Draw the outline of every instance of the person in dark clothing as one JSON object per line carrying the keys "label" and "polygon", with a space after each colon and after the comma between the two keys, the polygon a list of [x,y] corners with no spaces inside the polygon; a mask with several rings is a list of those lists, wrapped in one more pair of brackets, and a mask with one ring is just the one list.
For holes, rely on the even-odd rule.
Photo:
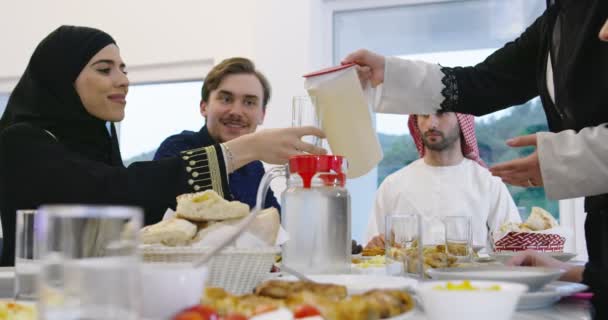
{"label": "person in dark clothing", "polygon": [[567,280],[582,280],[594,293],[593,302],[597,318],[607,319],[605,303],[608,299],[608,171],[608,147],[606,140],[608,129],[608,43],[598,40],[598,33],[608,18],[608,0],[549,0],[547,10],[517,39],[508,43],[476,66],[448,68],[426,63],[384,57],[366,50],[354,52],[344,59],[343,63],[355,62],[360,65],[359,73],[362,81],[370,80],[374,86],[381,84],[380,102],[376,107],[377,112],[408,113],[433,113],[441,110],[482,115],[522,103],[540,95],[551,132],[516,138],[508,143],[513,146],[537,145],[536,151],[527,157],[494,166],[491,171],[508,183],[520,186],[544,186],[548,197],[557,199],[585,196],[585,210],[587,214],[585,229],[589,262],[581,269],[568,267]]}
{"label": "person in dark clothing", "polygon": [[[246,134],[253,133],[264,118],[268,101],[270,101],[271,87],[264,75],[259,72],[251,61],[245,58],[234,57],[224,60],[213,68],[205,78],[202,90],[202,98],[200,104],[200,111],[204,118],[206,123],[199,132],[187,131],[169,137],[161,143],[154,156],[154,160],[177,156],[184,150],[198,148],[228,141]],[[228,179],[233,198],[247,204],[252,208],[255,206],[257,189],[265,172],[263,165],[260,161],[253,161],[240,168],[229,173]],[[273,207],[281,209],[272,191],[269,189],[263,207]]]}
{"label": "person in dark clothing", "polygon": [[37,46],[22,77],[13,91],[0,121],[0,208],[4,240],[0,265],[14,265],[15,225],[15,210],[36,208],[43,204],[62,203],[125,205],[141,206],[144,210],[144,223],[149,224],[158,222],[167,208],[175,206],[175,197],[180,194],[211,188],[226,198],[230,198],[226,167],[237,168],[257,159],[276,164],[285,163],[289,156],[304,152],[322,154],[326,151],[304,142],[299,139],[305,135],[324,136],[319,129],[310,127],[264,130],[226,142],[183,152],[178,156],[157,161],[134,163],[125,169],[121,158],[114,122],[123,119],[129,83],[125,66],[113,37],[102,31],[88,27],[62,26],[51,33]]}

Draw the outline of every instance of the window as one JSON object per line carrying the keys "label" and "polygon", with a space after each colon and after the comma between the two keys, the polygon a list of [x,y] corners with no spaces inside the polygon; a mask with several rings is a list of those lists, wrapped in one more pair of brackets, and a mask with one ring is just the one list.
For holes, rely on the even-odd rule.
{"label": "window", "polygon": [[8,93],[0,93],[0,115],[2,115],[3,114],[9,99],[10,94]]}
{"label": "window", "polygon": [[200,93],[203,81],[190,81],[188,82],[171,82],[167,83],[134,85],[130,86],[125,118],[119,125],[119,132],[121,153],[126,165],[136,161],[151,160],[158,146],[168,137],[186,130],[197,131],[204,125],[204,119],[199,111]]}
{"label": "window", "polygon": [[[478,63],[497,48],[514,39],[546,9],[546,0],[469,0],[435,1],[425,0],[403,1],[378,1],[370,8],[370,2],[352,0],[351,5],[333,4],[332,28],[332,63],[337,64],[349,53],[360,48],[366,48],[385,55],[398,56],[440,63],[446,66],[469,65]],[[364,239],[368,218],[373,204],[375,190],[387,175],[417,159],[417,153],[407,128],[407,116],[376,114],[376,126],[384,153],[384,158],[376,170],[362,178],[366,182],[348,181],[352,196],[353,237],[358,240]],[[504,143],[507,138],[548,129],[539,99],[534,99],[523,105],[494,113],[476,120],[478,140],[482,157],[489,165],[527,154],[529,149],[516,150],[506,147]],[[543,188],[531,189],[508,187],[518,206],[529,207],[533,205],[544,207],[554,214],[558,215],[558,203],[545,198]]]}

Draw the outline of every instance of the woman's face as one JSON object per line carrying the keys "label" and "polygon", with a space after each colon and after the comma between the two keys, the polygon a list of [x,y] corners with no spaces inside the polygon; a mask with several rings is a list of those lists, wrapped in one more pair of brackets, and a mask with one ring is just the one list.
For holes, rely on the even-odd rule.
{"label": "woman's face", "polygon": [[124,114],[129,83],[125,69],[125,64],[120,56],[119,49],[116,45],[110,44],[102,49],[91,59],[78,76],[75,82],[75,88],[87,112],[96,117],[103,120],[115,122],[120,121],[124,118]]}

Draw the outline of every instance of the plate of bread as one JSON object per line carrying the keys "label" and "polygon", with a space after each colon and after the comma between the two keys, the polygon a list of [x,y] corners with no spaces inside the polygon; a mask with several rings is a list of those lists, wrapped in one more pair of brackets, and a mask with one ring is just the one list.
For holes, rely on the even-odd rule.
{"label": "plate of bread", "polygon": [[[227,201],[212,190],[208,190],[201,192],[177,196],[177,205],[175,214],[155,224],[144,227],[140,232],[142,242],[146,245],[156,245],[172,247],[184,246],[203,247],[211,247],[224,236],[230,234],[235,229],[237,224],[249,214],[249,205],[236,201]],[[280,229],[280,220],[278,210],[272,207],[263,210],[257,214],[256,218],[241,237],[236,241],[236,245],[252,246],[274,246]]]}

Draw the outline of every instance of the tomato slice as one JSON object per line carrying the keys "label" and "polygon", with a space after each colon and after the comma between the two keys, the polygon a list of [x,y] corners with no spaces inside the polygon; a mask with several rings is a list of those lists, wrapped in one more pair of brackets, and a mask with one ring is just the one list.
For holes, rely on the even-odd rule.
{"label": "tomato slice", "polygon": [[294,314],[294,318],[296,319],[314,316],[318,316],[321,315],[320,311],[315,307],[307,304],[299,306],[295,309]]}
{"label": "tomato slice", "polygon": [[[172,319],[175,320],[219,320],[219,317],[217,313],[213,308],[206,306],[200,305],[196,305],[185,310],[181,312]],[[195,317],[196,314],[199,317]]]}

